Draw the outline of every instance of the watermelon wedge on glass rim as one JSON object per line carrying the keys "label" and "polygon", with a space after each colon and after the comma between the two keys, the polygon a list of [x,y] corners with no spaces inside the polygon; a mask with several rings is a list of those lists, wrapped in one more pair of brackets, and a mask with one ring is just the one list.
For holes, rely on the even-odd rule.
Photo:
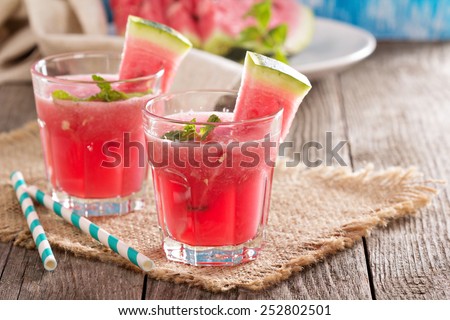
{"label": "watermelon wedge on glass rim", "polygon": [[247,51],[244,64],[244,69],[234,113],[234,120],[237,121],[272,115],[283,108],[283,118],[280,138],[280,142],[284,141],[297,111],[301,103],[311,88],[308,78],[293,68],[279,61],[254,52]]}
{"label": "watermelon wedge on glass rim", "polygon": [[[53,189],[53,195],[64,204],[72,207],[79,215],[90,216],[117,215],[143,209],[145,204],[145,183],[147,171],[144,161],[145,141],[141,109],[150,98],[158,94],[161,87],[165,90],[170,86],[176,69],[183,58],[191,47],[190,42],[171,28],[135,17],[130,17],[123,55],[111,52],[80,52],[63,54],[45,58],[35,63],[31,70],[33,78],[37,113],[39,120],[48,176]],[[128,142],[137,143],[138,148],[126,148]],[[116,156],[118,161],[111,163],[111,154]],[[161,81],[164,71],[166,77]]]}
{"label": "watermelon wedge on glass rim", "polygon": [[160,95],[150,100],[144,109],[144,128],[148,150],[148,157],[152,173],[155,200],[164,251],[168,259],[194,265],[213,266],[235,265],[256,259],[262,247],[264,236],[264,229],[268,222],[272,179],[278,153],[279,137],[285,138],[300,103],[311,87],[307,78],[283,63],[249,51],[246,57],[242,82],[239,91],[197,90]]}
{"label": "watermelon wedge on glass rim", "polygon": [[[172,83],[177,69],[182,60],[192,47],[191,43],[187,38],[177,31],[165,25],[130,15],[128,19],[122,56],[122,60],[119,72],[119,77],[121,80],[133,78],[156,73],[162,69],[164,70],[164,74],[161,86],[162,93],[167,92]],[[137,92],[136,88],[132,90]]]}

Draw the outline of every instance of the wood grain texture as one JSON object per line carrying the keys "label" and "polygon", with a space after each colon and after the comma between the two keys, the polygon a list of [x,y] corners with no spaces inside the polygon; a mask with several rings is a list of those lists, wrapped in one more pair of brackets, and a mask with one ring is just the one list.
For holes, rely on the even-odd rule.
{"label": "wood grain texture", "polygon": [[[180,300],[251,300],[274,300],[281,299],[285,300],[328,299],[370,299],[370,292],[368,280],[365,275],[367,271],[365,263],[361,260],[361,256],[364,260],[364,253],[361,246],[357,246],[329,257],[323,262],[306,268],[300,273],[297,274],[277,285],[261,292],[257,292],[241,289],[232,290],[225,293],[211,293],[196,287],[192,287],[185,285],[177,285],[167,282],[148,279],[146,295],[145,299]],[[357,280],[361,280],[360,284]]]}
{"label": "wood grain texture", "polygon": [[42,267],[42,263],[36,250],[29,250],[18,247],[13,247],[9,255],[8,261],[3,270],[0,280],[0,299],[119,299],[141,299],[144,275],[110,264],[75,257],[60,250],[55,250],[55,256],[59,266],[52,272],[45,271]]}
{"label": "wood grain texture", "polygon": [[0,280],[2,276],[4,270],[12,248],[12,242],[5,243],[1,243],[0,241]]}
{"label": "wood grain texture", "polygon": [[[358,67],[341,75],[342,95],[345,107],[353,162],[356,169],[363,167],[366,163],[371,162],[378,168],[393,166],[417,166],[428,178],[445,179],[450,182],[450,168],[448,161],[450,146],[450,135],[448,130],[450,126],[450,43],[436,44],[382,44],[371,59],[367,60]],[[450,299],[450,222],[449,217],[450,209],[449,190],[448,186],[443,188],[438,198],[427,208],[420,211],[417,217],[395,221],[387,228],[374,231],[367,241],[367,247],[376,299]]]}
{"label": "wood grain texture", "polygon": [[21,82],[19,83],[8,83],[0,85],[0,132],[9,131],[18,127],[29,121],[36,119],[36,112],[34,106],[34,98],[31,83],[27,82]]}

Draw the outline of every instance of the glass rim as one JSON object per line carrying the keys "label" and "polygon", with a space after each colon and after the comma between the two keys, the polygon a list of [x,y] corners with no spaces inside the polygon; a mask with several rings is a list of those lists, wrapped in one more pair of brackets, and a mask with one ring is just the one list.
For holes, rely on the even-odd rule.
{"label": "glass rim", "polygon": [[207,93],[216,94],[221,94],[238,95],[238,90],[209,89],[200,89],[198,90],[193,90],[179,91],[158,95],[149,99],[145,105],[142,109],[144,116],[158,120],[181,125],[191,124],[200,125],[209,125],[214,124],[214,126],[222,126],[239,125],[244,124],[261,122],[267,120],[273,119],[282,114],[283,108],[276,112],[272,114],[254,118],[249,119],[232,121],[210,122],[202,122],[200,121],[192,122],[188,120],[180,120],[158,115],[148,110],[149,104],[155,101],[160,101],[166,99],[170,99],[171,97],[184,95],[187,94],[209,94]]}
{"label": "glass rim", "polygon": [[[121,52],[113,51],[81,51],[62,53],[47,56],[40,59],[35,62],[31,65],[30,71],[32,75],[46,80],[50,82],[56,83],[86,85],[90,85],[98,83],[93,80],[77,80],[60,78],[57,76],[51,76],[43,74],[38,68],[47,63],[53,61],[66,58],[79,59],[90,56],[103,56],[116,57],[120,59],[121,55]],[[105,82],[112,84],[117,84],[134,82],[145,81],[155,79],[162,78],[165,70],[161,65],[161,69],[153,74],[128,79],[116,80],[106,80]]]}

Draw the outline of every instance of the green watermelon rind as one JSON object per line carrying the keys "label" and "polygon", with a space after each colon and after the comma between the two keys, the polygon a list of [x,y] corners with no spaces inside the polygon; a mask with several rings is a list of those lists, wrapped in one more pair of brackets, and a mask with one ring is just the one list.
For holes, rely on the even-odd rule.
{"label": "green watermelon rind", "polygon": [[215,31],[201,46],[201,49],[217,55],[226,56],[226,55],[236,43],[236,40],[223,32],[219,31]]}
{"label": "green watermelon rind", "polygon": [[293,68],[276,60],[254,52],[247,51],[245,60],[246,72],[250,72],[253,78],[262,82],[266,83],[272,87],[278,88],[282,91],[288,91],[297,95],[306,95],[311,88],[311,84],[307,77]]}
{"label": "green watermelon rind", "polygon": [[196,48],[200,48],[202,43],[200,38],[197,34],[190,32],[183,32],[183,35],[191,42],[192,46]]}
{"label": "green watermelon rind", "polygon": [[300,23],[297,27],[296,30],[292,30],[292,33],[289,35],[284,44],[284,48],[289,55],[295,54],[301,51],[308,46],[311,42],[314,34],[315,28],[315,17],[313,11],[308,7],[298,4],[299,12],[299,18]]}
{"label": "green watermelon rind", "polygon": [[178,54],[181,54],[191,49],[193,45],[190,40],[179,32],[165,25],[130,15],[128,18],[128,22],[127,33],[133,37],[141,39],[152,43],[156,43],[160,46]]}

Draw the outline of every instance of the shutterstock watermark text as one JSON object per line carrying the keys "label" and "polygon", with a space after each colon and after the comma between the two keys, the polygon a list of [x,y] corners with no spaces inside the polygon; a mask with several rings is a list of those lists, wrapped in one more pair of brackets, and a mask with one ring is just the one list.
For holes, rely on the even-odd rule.
{"label": "shutterstock watermark text", "polygon": [[323,165],[330,166],[335,163],[343,167],[347,165],[340,153],[348,141],[333,141],[333,132],[326,132],[324,143],[316,141],[308,141],[303,143],[299,151],[294,151],[295,145],[292,141],[276,142],[268,134],[263,140],[242,142],[234,141],[224,142],[210,141],[206,142],[200,141],[172,141],[158,138],[150,139],[146,142],[136,141],[131,140],[129,133],[124,133],[122,141],[110,141],[103,144],[102,152],[106,159],[101,164],[104,168],[129,167],[134,166],[145,167],[148,161],[154,167],[160,167],[173,166],[183,168],[189,167],[194,168],[205,167],[212,168],[225,166],[231,168],[238,166],[251,168],[259,166],[263,161],[266,166],[275,166],[277,157],[286,158],[286,166],[293,167],[303,164],[308,167],[317,167]]}

